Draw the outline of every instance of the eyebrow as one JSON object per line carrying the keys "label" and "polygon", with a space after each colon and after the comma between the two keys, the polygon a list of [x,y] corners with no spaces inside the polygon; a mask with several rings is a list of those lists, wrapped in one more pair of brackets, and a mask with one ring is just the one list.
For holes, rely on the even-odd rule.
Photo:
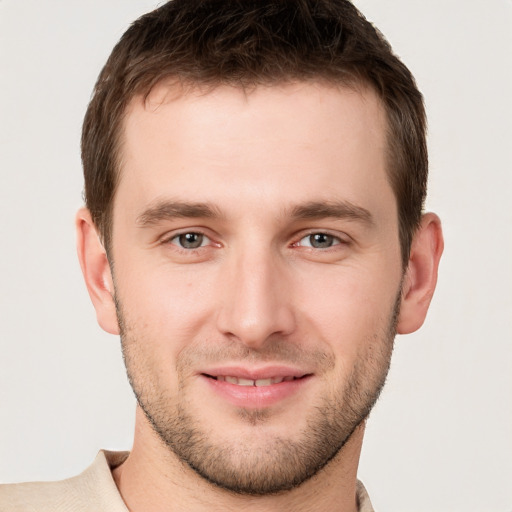
{"label": "eyebrow", "polygon": [[160,222],[177,218],[219,218],[222,216],[218,208],[208,203],[193,203],[178,201],[160,201],[155,204],[150,206],[141,214],[137,217],[136,222],[140,227],[144,227],[157,224]]}
{"label": "eyebrow", "polygon": [[354,220],[370,226],[373,225],[374,221],[370,211],[362,207],[347,201],[316,201],[307,203],[302,205],[298,205],[292,209],[292,217],[298,219],[311,220],[329,218]]}
{"label": "eyebrow", "polygon": [[[217,219],[223,217],[221,211],[214,205],[207,203],[194,203],[164,200],[151,205],[138,216],[136,222],[138,226],[145,227],[157,224],[161,222],[179,218],[196,218]],[[373,218],[370,212],[366,209],[346,201],[315,201],[297,205],[291,209],[289,215],[293,218],[299,220],[319,220],[327,218],[344,219],[358,221],[371,226],[373,222]]]}

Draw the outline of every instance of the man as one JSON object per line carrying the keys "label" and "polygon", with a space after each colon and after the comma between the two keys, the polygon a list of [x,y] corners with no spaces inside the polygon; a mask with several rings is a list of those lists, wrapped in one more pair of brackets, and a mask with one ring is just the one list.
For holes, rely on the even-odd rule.
{"label": "man", "polygon": [[395,334],[412,332],[422,325],[434,290],[443,243],[439,218],[422,212],[426,192],[427,164],[424,105],[410,73],[382,37],[347,0],[248,1],[174,0],[136,21],[118,43],[100,75],[84,123],[82,143],[86,205],[77,215],[78,251],[85,280],[102,329],[120,335],[128,376],[138,402],[134,445],[130,454],[102,452],[84,474],[63,482],[12,485],[0,490],[1,510],[190,511],[217,510],[372,511],[364,486],[357,482],[357,468],[366,420],[386,380]]}

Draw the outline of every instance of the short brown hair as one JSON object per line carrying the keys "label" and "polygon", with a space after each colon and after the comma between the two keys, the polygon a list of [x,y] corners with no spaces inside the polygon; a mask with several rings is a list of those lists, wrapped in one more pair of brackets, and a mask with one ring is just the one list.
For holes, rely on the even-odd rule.
{"label": "short brown hair", "polygon": [[124,113],[129,102],[136,95],[147,96],[155,84],[164,79],[171,79],[184,84],[215,86],[226,84],[247,88],[259,85],[298,81],[321,81],[353,87],[368,85],[376,91],[385,107],[388,123],[388,176],[397,201],[400,243],[404,268],[408,261],[412,237],[420,222],[426,191],[428,160],[426,144],[426,120],[422,97],[409,70],[393,53],[389,43],[348,0],[172,0],[135,21],[118,42],[100,74],[84,120],[82,139],[82,158],[84,171],[86,204],[108,250],[110,244],[112,208],[119,171],[120,140]]}

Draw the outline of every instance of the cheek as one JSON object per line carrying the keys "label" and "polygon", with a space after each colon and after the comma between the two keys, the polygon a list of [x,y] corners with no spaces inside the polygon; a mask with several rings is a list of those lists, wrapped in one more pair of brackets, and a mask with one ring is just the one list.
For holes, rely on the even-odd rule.
{"label": "cheek", "polygon": [[339,358],[347,363],[356,359],[376,337],[381,338],[388,334],[400,282],[399,273],[395,276],[384,273],[367,272],[360,269],[353,269],[342,268],[317,277],[315,288],[297,290],[297,294],[300,298],[297,303],[301,309],[301,316],[307,320],[316,336],[329,345]]}
{"label": "cheek", "polygon": [[197,267],[193,271],[187,270],[178,270],[169,266],[148,266],[137,272],[125,271],[118,279],[120,285],[116,288],[123,303],[126,313],[132,321],[151,332],[160,333],[166,333],[167,337],[172,336],[177,340],[195,330],[205,316],[211,314],[211,293],[214,288],[211,277]]}
{"label": "cheek", "polygon": [[167,267],[152,267],[148,266],[142,271],[136,272],[125,266],[123,274],[119,273],[116,279],[120,285],[116,287],[116,292],[126,326],[126,349],[130,351],[133,368],[132,373],[140,376],[147,386],[155,385],[160,389],[177,389],[180,378],[176,372],[181,356],[189,347],[197,345],[212,337],[210,323],[214,316],[212,294],[215,289],[214,284],[198,271],[176,272]]}

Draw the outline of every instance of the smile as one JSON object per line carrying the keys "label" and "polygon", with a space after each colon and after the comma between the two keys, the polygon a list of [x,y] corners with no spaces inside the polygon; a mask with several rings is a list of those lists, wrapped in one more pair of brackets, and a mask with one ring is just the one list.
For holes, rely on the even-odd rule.
{"label": "smile", "polygon": [[207,376],[219,381],[237,385],[240,386],[253,386],[260,387],[269,386],[274,384],[278,384],[282,382],[288,382],[299,379],[300,377],[289,376],[281,377],[276,377],[253,380],[251,379],[241,378],[233,376],[224,376],[221,375],[217,376]]}
{"label": "smile", "polygon": [[211,392],[223,400],[226,400],[237,407],[250,408],[262,408],[269,407],[295,395],[312,380],[313,374],[294,370],[288,371],[282,369],[271,373],[271,369],[254,372],[240,370],[235,373],[232,367],[230,372],[227,368],[223,371],[205,372],[200,374],[204,383],[208,385]]}

